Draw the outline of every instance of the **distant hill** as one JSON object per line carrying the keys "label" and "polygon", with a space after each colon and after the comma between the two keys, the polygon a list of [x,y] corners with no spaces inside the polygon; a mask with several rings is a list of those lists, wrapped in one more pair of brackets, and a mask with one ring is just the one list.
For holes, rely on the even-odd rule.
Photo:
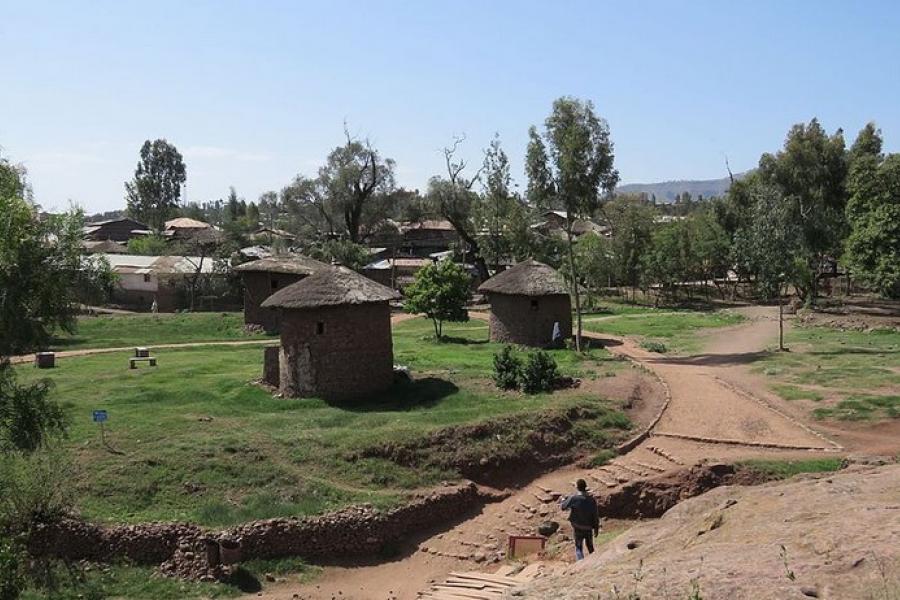
{"label": "distant hill", "polygon": [[[695,200],[701,195],[705,198],[724,195],[730,187],[730,180],[727,176],[721,179],[705,180],[684,180],[642,184],[643,183],[621,185],[616,188],[616,192],[620,194],[636,194],[645,193],[649,196],[655,195],[657,203],[673,203],[677,195],[688,191]],[[738,179],[742,177],[747,173],[735,174]]]}

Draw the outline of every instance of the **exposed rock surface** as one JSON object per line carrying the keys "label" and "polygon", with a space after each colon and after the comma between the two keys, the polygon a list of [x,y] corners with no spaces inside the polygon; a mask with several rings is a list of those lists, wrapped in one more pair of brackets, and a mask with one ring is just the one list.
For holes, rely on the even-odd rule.
{"label": "exposed rock surface", "polygon": [[537,581],[525,590],[523,598],[568,600],[583,599],[601,600],[630,597],[651,598],[688,598],[694,585],[705,600],[749,598],[756,600],[787,600],[814,597],[835,599],[894,599],[900,589],[900,464],[881,467],[855,466],[836,474],[808,475],[755,487],[721,487],[681,503],[667,512],[659,521],[639,525],[622,534],[602,550],[558,576]]}

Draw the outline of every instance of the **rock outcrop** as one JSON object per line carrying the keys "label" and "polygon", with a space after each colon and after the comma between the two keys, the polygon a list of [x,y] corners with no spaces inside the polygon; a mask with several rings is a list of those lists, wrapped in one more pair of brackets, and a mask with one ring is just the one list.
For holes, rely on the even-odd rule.
{"label": "rock outcrop", "polygon": [[567,600],[584,599],[602,600],[629,597],[652,598],[677,598],[700,597],[708,599],[801,600],[805,598],[858,599],[895,598],[900,588],[900,465],[879,466],[854,466],[838,473],[799,476],[789,480],[752,487],[724,486],[678,504],[657,521],[632,527],[599,552],[557,576],[539,580],[525,590],[523,598]]}

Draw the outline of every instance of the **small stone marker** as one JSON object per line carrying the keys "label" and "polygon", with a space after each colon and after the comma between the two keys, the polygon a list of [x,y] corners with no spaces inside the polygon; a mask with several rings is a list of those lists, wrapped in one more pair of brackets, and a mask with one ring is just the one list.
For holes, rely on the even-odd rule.
{"label": "small stone marker", "polygon": [[35,366],[42,369],[55,367],[55,352],[39,352],[35,354]]}
{"label": "small stone marker", "polygon": [[133,355],[138,358],[146,358],[150,356],[149,352],[149,348],[145,347],[135,347],[134,350],[135,354]]}

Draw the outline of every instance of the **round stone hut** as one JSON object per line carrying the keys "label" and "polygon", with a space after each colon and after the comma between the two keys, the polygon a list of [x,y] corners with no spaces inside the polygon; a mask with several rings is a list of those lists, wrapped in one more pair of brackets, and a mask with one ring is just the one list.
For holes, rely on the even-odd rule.
{"label": "round stone hut", "polygon": [[479,291],[487,295],[491,305],[490,328],[490,341],[538,347],[548,347],[553,345],[554,326],[558,323],[561,338],[566,339],[571,336],[572,326],[571,304],[568,288],[559,273],[545,264],[532,260],[528,260],[517,264],[487,280],[479,287]]}
{"label": "round stone hut", "polygon": [[389,301],[400,298],[398,293],[345,267],[327,266],[273,294],[262,303],[263,308],[276,309],[280,312],[280,346],[266,350],[265,380],[277,386],[284,395],[294,397],[320,397],[330,399],[345,399],[363,396],[389,387],[393,379],[393,359]]}
{"label": "round stone hut", "polygon": [[276,292],[310,275],[319,269],[329,266],[324,263],[302,255],[286,255],[269,257],[251,261],[236,266],[234,270],[240,273],[244,286],[244,324],[260,326],[269,333],[279,333],[279,311],[262,307],[263,301]]}

